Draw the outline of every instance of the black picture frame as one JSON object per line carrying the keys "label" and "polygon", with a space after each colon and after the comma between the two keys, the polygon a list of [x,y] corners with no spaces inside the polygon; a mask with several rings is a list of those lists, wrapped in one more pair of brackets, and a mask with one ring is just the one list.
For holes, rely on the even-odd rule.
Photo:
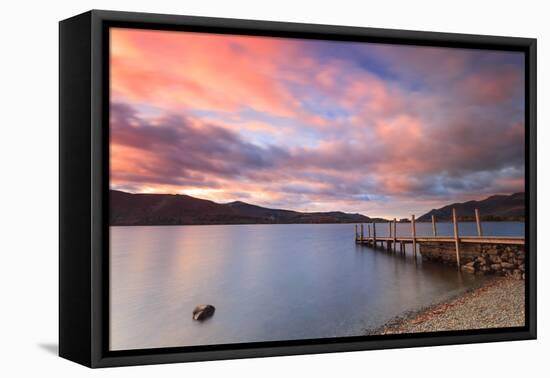
{"label": "black picture frame", "polygon": [[[62,21],[59,25],[59,118],[59,186],[60,220],[59,231],[59,356],[90,367],[101,367],[272,356],[487,342],[536,339],[536,60],[536,39],[321,25],[153,14],[93,10]],[[317,39],[378,42],[428,46],[460,47],[475,49],[492,49],[524,52],[526,60],[525,82],[526,166],[526,289],[526,327],[495,329],[381,336],[368,336],[307,340],[114,351],[108,351],[109,272],[108,259],[108,191],[109,187],[108,166],[108,110],[109,106],[108,79],[107,29],[112,26],[168,30],[176,30]]]}

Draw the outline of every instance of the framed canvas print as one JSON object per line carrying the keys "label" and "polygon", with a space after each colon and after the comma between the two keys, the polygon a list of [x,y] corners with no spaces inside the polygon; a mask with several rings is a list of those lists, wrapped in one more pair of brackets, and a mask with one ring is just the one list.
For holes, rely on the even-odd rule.
{"label": "framed canvas print", "polygon": [[103,11],[91,11],[60,22],[60,356],[88,366],[98,367],[528,339],[536,338],[536,193],[535,170],[536,39],[454,34]]}

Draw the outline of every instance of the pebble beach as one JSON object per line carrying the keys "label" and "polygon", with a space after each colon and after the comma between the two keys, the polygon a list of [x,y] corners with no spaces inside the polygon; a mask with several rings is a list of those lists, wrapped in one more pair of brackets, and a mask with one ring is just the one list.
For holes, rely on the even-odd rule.
{"label": "pebble beach", "polygon": [[480,287],[443,303],[436,304],[426,309],[405,316],[395,320],[381,329],[368,333],[371,334],[386,334],[415,333],[493,328],[520,327],[525,325],[525,281],[507,277],[497,277]]}

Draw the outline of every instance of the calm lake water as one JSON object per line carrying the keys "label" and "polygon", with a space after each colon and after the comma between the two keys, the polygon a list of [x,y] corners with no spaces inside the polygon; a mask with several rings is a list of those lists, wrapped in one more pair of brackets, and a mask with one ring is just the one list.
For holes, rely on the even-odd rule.
{"label": "calm lake water", "polygon": [[[458,273],[456,268],[414,259],[409,249],[406,257],[354,244],[354,224],[332,224],[328,225],[256,225],[111,227],[111,350],[336,337],[361,335],[408,311],[419,309],[458,294],[483,282],[485,277]],[[512,222],[483,223],[484,235],[524,236],[524,224]],[[216,308],[215,316],[201,323],[192,320],[192,311],[196,304],[213,304]],[[475,235],[475,223],[460,223],[460,235]],[[417,234],[431,235],[431,223],[417,223]],[[452,223],[438,224],[438,235],[452,235]],[[397,224],[397,235],[410,235],[410,224]],[[377,235],[388,235],[388,224],[377,224]]]}

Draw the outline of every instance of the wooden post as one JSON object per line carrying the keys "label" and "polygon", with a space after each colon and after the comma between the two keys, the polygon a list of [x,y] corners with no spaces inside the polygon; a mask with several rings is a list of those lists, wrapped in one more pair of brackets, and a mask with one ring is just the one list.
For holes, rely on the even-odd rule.
{"label": "wooden post", "polygon": [[355,239],[357,242],[358,238],[358,227],[356,223],[355,228]]}
{"label": "wooden post", "polygon": [[375,224],[373,221],[373,244],[375,248],[376,246],[376,231]]}
{"label": "wooden post", "polygon": [[[391,238],[392,236],[392,224],[390,220],[388,223],[388,230],[389,232],[388,237]],[[391,242],[388,238],[387,244],[386,246],[389,251],[391,248]]]}
{"label": "wooden post", "polygon": [[482,235],[482,231],[480,219],[479,211],[476,207],[475,212],[476,223],[477,229],[477,233],[480,238]]}
{"label": "wooden post", "polygon": [[364,237],[364,226],[362,223],[360,226],[360,236],[361,242],[363,241]]}
{"label": "wooden post", "polygon": [[432,221],[432,225],[433,235],[435,237],[437,237],[437,233],[436,222],[435,215],[432,215],[431,217]]}
{"label": "wooden post", "polygon": [[457,219],[456,213],[456,209],[454,207],[452,210],[452,217],[454,233],[455,245],[456,252],[457,266],[460,270],[460,258],[459,239],[459,235]]}
{"label": "wooden post", "polygon": [[417,254],[416,249],[416,231],[415,220],[415,216],[413,213],[412,218],[411,224],[412,226],[412,245],[414,256],[416,257]]}
{"label": "wooden post", "polygon": [[396,218],[394,218],[393,221],[393,247],[395,253],[396,251],[396,244],[397,240],[396,233]]}
{"label": "wooden post", "polygon": [[371,229],[370,224],[367,224],[367,230],[368,234],[367,243],[370,244],[371,233]]}

